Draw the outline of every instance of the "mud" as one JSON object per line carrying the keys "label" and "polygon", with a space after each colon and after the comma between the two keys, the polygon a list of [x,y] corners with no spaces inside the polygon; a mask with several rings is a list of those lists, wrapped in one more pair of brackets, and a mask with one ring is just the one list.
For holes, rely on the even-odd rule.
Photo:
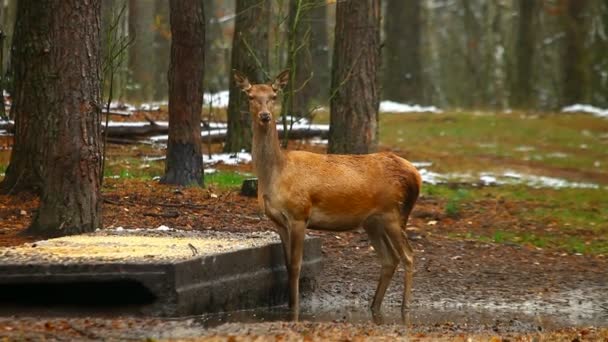
{"label": "mud", "polygon": [[303,299],[299,323],[288,322],[292,314],[284,307],[173,319],[134,317],[112,317],[111,313],[86,318],[65,315],[61,312],[43,316],[33,312],[27,317],[0,317],[0,337],[67,340],[76,335],[83,339],[93,340],[102,338],[127,339],[155,338],[159,339],[196,338],[226,336],[261,336],[272,340],[271,335],[300,336],[307,331],[337,331],[396,339],[411,334],[495,334],[502,336],[513,334],[548,333],[562,329],[608,329],[608,262],[602,258],[562,254],[523,247],[454,240],[433,236],[412,236],[417,254],[414,279],[413,306],[408,315],[402,316],[400,310],[403,272],[399,270],[390,286],[383,307],[383,315],[374,317],[367,309],[375,288],[379,267],[364,233],[356,231],[339,235],[311,232],[323,239],[324,267],[315,292]]}

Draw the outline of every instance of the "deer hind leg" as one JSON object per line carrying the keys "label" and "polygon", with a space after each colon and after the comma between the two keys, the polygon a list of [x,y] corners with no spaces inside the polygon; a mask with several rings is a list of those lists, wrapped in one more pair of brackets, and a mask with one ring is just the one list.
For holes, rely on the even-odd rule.
{"label": "deer hind leg", "polygon": [[403,300],[402,305],[402,311],[408,310],[411,299],[411,295],[413,278],[413,264],[414,252],[408,240],[405,232],[403,231],[399,222],[396,221],[386,226],[386,231],[399,258],[403,264],[405,269],[404,280]]}
{"label": "deer hind leg", "polygon": [[379,312],[384,297],[389,284],[399,263],[399,259],[395,254],[389,240],[385,230],[381,221],[376,219],[372,219],[364,223],[364,227],[370,239],[371,244],[376,251],[381,263],[381,272],[377,287],[371,306],[372,312]]}

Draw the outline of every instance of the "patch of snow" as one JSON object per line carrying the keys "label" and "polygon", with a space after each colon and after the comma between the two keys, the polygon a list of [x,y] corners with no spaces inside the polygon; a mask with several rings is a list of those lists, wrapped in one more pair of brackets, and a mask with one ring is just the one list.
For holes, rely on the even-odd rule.
{"label": "patch of snow", "polygon": [[585,104],[576,104],[562,108],[562,112],[571,113],[588,113],[593,115],[597,117],[608,118],[608,109],[602,109],[591,105]]}
{"label": "patch of snow", "polygon": [[423,169],[418,169],[419,172],[424,183],[432,184],[434,185],[447,182],[446,181],[446,177],[445,176],[427,169],[421,168]]}
{"label": "patch of snow", "polygon": [[554,152],[546,155],[548,157],[552,158],[556,158],[560,159],[567,158],[568,156],[568,154],[561,152]]}
{"label": "patch of snow", "polygon": [[[123,122],[109,121],[108,123],[108,127],[142,127],[150,125],[150,124],[151,123],[142,121],[134,122]],[[155,121],[155,123],[159,126],[163,126],[168,127],[168,122],[166,121]],[[102,126],[105,126],[105,122],[102,122]]]}
{"label": "patch of snow", "polygon": [[487,185],[493,185],[497,184],[497,179],[495,176],[488,174],[484,174],[480,175],[480,180],[482,184]]}
{"label": "patch of snow", "polygon": [[221,162],[227,165],[235,165],[243,163],[247,163],[251,162],[252,158],[250,153],[244,152],[238,153],[230,153],[212,154],[210,160],[207,156],[203,157],[205,165],[214,165]]}
{"label": "patch of snow", "polygon": [[417,168],[423,168],[432,166],[434,164],[431,162],[426,162],[422,161],[424,162],[412,162],[413,165]]}
{"label": "patch of snow", "polygon": [[534,147],[530,146],[519,146],[515,148],[515,151],[522,152],[527,152],[534,151],[535,149]]}
{"label": "patch of snow", "polygon": [[478,143],[477,146],[483,148],[495,148],[497,147],[496,143]]}
{"label": "patch of snow", "polygon": [[159,111],[160,109],[160,105],[155,103],[144,103],[140,105],[139,110],[146,111]]}
{"label": "patch of snow", "polygon": [[173,229],[168,227],[164,225],[162,225],[157,228],[154,230],[161,231],[172,231]]}
{"label": "patch of snow", "polygon": [[324,139],[317,137],[316,137],[309,140],[310,143],[316,145],[327,145],[328,143],[328,139]]}
{"label": "patch of snow", "polygon": [[434,106],[425,106],[405,104],[392,101],[382,101],[380,104],[380,112],[397,113],[418,113],[422,112],[441,113],[441,110]]}
{"label": "patch of snow", "polygon": [[205,93],[203,97],[203,103],[205,107],[210,105],[215,108],[224,108],[228,107],[229,97],[229,90],[225,90],[215,93]]}

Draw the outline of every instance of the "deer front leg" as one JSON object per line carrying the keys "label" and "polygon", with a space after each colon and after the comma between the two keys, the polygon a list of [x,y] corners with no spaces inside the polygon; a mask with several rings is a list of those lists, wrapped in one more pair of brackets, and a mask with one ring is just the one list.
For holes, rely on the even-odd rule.
{"label": "deer front leg", "polygon": [[284,254],[285,266],[288,273],[289,273],[290,266],[291,262],[291,244],[289,230],[286,228],[278,224],[276,224],[278,234],[279,234],[281,241]]}
{"label": "deer front leg", "polygon": [[291,256],[291,246],[290,237],[289,222],[285,215],[278,210],[274,209],[270,204],[270,200],[268,196],[264,194],[263,198],[265,214],[272,220],[275,225],[277,229],[277,233],[279,234],[282,244],[287,272],[289,272]]}
{"label": "deer front leg", "polygon": [[297,320],[297,312],[299,312],[299,281],[302,261],[306,223],[302,221],[291,222],[290,228],[291,258],[289,268],[289,305],[293,312],[296,313],[295,319]]}

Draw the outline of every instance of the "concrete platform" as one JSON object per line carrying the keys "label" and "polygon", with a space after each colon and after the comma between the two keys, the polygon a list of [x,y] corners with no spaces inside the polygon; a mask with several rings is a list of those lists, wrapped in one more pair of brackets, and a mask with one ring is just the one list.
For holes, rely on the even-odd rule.
{"label": "concrete platform", "polygon": [[[237,234],[212,232],[204,233],[169,231],[125,231],[104,231],[96,234],[52,239],[17,247],[0,249],[0,312],[9,313],[25,308],[56,309],[60,311],[66,307],[96,311],[124,312],[149,315],[170,316],[191,315],[210,312],[228,311],[285,304],[288,298],[287,279],[280,242],[275,233]],[[301,281],[301,292],[311,291],[315,286],[315,279],[321,268],[321,244],[318,238],[306,238]]]}

